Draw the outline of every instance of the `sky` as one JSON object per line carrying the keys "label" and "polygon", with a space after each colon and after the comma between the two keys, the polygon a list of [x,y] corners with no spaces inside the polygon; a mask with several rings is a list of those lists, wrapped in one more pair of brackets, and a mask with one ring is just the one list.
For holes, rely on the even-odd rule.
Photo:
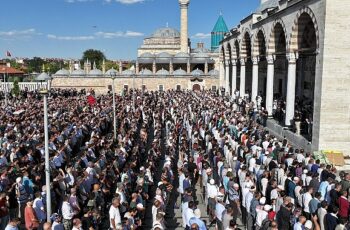
{"label": "sky", "polygon": [[[87,49],[97,49],[103,51],[108,59],[118,60],[116,59],[131,60],[137,57],[137,49],[142,43],[144,38],[150,36],[157,28],[169,26],[180,30],[180,12],[178,0],[1,0],[0,29],[0,58],[4,58],[7,50],[15,57],[77,58],[81,58],[83,52]],[[189,34],[193,47],[198,42],[204,42],[206,47],[210,47],[210,34],[221,12],[229,29],[237,26],[241,20],[250,14],[258,7],[260,0],[191,0],[189,8]]]}

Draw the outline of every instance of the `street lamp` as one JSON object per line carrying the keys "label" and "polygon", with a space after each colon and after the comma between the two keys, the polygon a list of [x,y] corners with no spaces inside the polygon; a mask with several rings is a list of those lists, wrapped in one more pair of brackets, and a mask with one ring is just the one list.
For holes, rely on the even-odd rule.
{"label": "street lamp", "polygon": [[135,113],[135,74],[133,74],[133,93],[132,97],[133,103],[133,110]]}
{"label": "street lamp", "polygon": [[[40,90],[40,94],[43,95],[44,101],[44,125],[45,145],[45,166],[46,186],[46,201],[47,209],[46,207],[47,217],[47,221],[49,221],[51,216],[51,199],[50,178],[50,169],[49,158],[48,139],[48,135],[49,137],[48,130],[48,116],[47,99],[49,91],[48,90],[48,83],[45,90],[45,88]],[[47,82],[52,79],[49,75],[44,72],[43,72],[35,79],[39,81],[45,81]]]}
{"label": "street lamp", "polygon": [[4,78],[3,80],[4,84],[4,88],[5,102],[5,107],[6,109],[8,104],[7,91],[8,91],[7,88],[6,76],[7,74],[7,68],[3,68],[2,70],[6,71],[6,75],[4,72]]}
{"label": "street lamp", "polygon": [[112,81],[112,92],[113,96],[112,94],[113,100],[113,128],[114,140],[118,139],[117,138],[116,125],[116,111],[115,94],[115,86],[114,81],[116,77],[117,72],[113,69],[111,71],[110,69],[110,74]]}

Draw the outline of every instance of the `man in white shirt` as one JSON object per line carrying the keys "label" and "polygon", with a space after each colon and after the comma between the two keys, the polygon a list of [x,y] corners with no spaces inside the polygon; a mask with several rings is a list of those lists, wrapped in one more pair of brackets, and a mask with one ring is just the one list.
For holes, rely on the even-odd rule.
{"label": "man in white shirt", "polygon": [[69,200],[68,196],[64,196],[63,200],[62,209],[63,224],[65,229],[72,229],[72,221],[74,214],[74,212],[68,200]]}
{"label": "man in white shirt", "polygon": [[299,216],[299,221],[295,224],[294,225],[293,230],[304,230],[304,225],[306,221],[306,220],[305,216]]}
{"label": "man in white shirt", "polygon": [[305,214],[307,219],[310,219],[311,215],[310,214],[309,204],[312,199],[313,189],[312,187],[309,187],[307,192],[305,194],[304,193],[302,198],[303,206],[303,210]]}
{"label": "man in white shirt", "polygon": [[112,204],[109,211],[110,227],[112,230],[116,230],[118,226],[122,224],[121,217],[119,209],[120,203],[120,198],[118,197],[116,197],[112,200]]}
{"label": "man in white shirt", "polygon": [[188,204],[188,208],[184,210],[184,217],[186,225],[186,228],[190,229],[190,222],[189,222],[191,218],[195,217],[194,213],[195,205],[194,201],[189,201]]}

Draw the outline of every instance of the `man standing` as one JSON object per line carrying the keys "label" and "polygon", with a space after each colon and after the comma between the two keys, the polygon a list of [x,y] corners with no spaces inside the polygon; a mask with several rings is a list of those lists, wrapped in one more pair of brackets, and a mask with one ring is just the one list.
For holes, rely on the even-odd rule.
{"label": "man standing", "polygon": [[112,201],[112,204],[109,211],[110,227],[110,229],[115,230],[117,229],[117,226],[122,224],[121,217],[119,209],[120,203],[120,199],[119,197],[115,197]]}
{"label": "man standing", "polygon": [[62,207],[62,211],[63,223],[65,230],[69,230],[72,229],[72,221],[74,214],[74,212],[68,200],[68,196],[64,196],[63,201]]}

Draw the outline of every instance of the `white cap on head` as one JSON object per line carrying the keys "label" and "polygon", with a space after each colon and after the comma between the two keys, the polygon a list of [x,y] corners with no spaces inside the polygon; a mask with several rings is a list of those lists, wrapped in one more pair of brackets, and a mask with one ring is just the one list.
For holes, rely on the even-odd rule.
{"label": "white cap on head", "polygon": [[311,230],[313,226],[312,222],[309,220],[306,221],[304,226],[306,227],[304,228],[307,228]]}
{"label": "white cap on head", "polygon": [[16,183],[20,183],[22,180],[22,178],[21,177],[17,177],[16,179]]}
{"label": "white cap on head", "polygon": [[266,200],[266,198],[265,197],[261,197],[259,201],[260,204],[263,205],[265,204]]}
{"label": "white cap on head", "polygon": [[304,174],[307,174],[309,172],[307,171],[309,170],[305,169],[303,171]]}
{"label": "white cap on head", "polygon": [[198,208],[194,210],[194,214],[197,218],[201,218],[201,213],[200,208],[199,210]]}
{"label": "white cap on head", "polygon": [[215,180],[214,179],[210,179],[210,184],[213,185],[215,184]]}
{"label": "white cap on head", "polygon": [[264,210],[268,212],[269,211],[270,211],[272,207],[269,205],[264,205]]}
{"label": "white cap on head", "polygon": [[235,188],[239,188],[239,186],[236,182],[235,184],[233,184],[234,189]]}

